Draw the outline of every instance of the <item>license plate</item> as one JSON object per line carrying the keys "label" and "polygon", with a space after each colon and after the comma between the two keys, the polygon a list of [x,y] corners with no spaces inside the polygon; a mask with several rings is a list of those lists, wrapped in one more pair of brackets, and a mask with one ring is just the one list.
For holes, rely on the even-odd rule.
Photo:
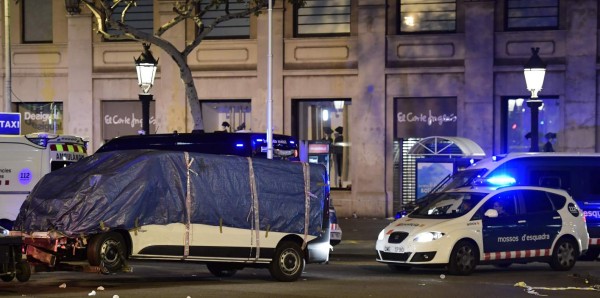
{"label": "license plate", "polygon": [[403,253],[405,252],[405,248],[403,246],[395,245],[393,246],[384,246],[384,251],[386,252],[399,253]]}

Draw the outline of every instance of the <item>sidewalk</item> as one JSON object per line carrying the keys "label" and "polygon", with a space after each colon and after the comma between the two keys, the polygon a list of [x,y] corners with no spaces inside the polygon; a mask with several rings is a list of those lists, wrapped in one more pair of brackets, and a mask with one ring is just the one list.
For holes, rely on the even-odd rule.
{"label": "sidewalk", "polygon": [[375,250],[375,244],[379,232],[389,224],[393,220],[382,218],[338,218],[338,223],[342,230],[342,239],[341,243],[333,247],[333,250],[330,255],[331,259],[334,259],[342,257],[347,258],[349,257],[356,258],[375,259],[376,255]]}

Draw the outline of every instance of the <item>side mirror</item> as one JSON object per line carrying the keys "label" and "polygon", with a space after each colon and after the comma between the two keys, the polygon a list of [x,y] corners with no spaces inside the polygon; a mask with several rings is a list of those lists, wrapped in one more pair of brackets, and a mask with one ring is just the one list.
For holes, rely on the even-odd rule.
{"label": "side mirror", "polygon": [[484,214],[484,216],[491,218],[497,218],[498,216],[498,211],[494,209],[488,209]]}

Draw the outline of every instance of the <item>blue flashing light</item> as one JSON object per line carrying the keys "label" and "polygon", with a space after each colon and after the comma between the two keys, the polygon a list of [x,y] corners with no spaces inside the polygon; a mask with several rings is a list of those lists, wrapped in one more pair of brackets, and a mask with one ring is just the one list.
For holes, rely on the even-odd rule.
{"label": "blue flashing light", "polygon": [[507,176],[496,176],[488,178],[485,180],[490,184],[496,186],[508,186],[516,183],[516,181],[513,177]]}
{"label": "blue flashing light", "polygon": [[492,160],[495,161],[497,160],[497,156],[492,156]]}
{"label": "blue flashing light", "polygon": [[261,138],[255,140],[258,142],[263,142],[263,139],[259,139]]}
{"label": "blue flashing light", "polygon": [[469,161],[472,166],[475,162],[475,160],[474,159],[470,159]]}
{"label": "blue flashing light", "polygon": [[290,144],[294,144],[296,143],[292,140],[290,140]]}
{"label": "blue flashing light", "polygon": [[244,144],[242,143],[237,143],[235,146],[239,148],[243,148],[244,146]]}

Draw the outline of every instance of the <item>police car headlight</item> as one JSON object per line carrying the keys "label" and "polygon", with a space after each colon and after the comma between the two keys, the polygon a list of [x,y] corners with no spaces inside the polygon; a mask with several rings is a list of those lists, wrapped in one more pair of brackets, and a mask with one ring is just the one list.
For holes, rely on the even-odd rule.
{"label": "police car headlight", "polygon": [[379,240],[383,240],[384,238],[385,232],[385,228],[384,230],[380,230],[382,231],[380,232],[377,239]]}
{"label": "police car headlight", "polygon": [[415,242],[428,242],[433,241],[439,239],[444,236],[444,234],[440,232],[425,232],[418,234],[414,239]]}

